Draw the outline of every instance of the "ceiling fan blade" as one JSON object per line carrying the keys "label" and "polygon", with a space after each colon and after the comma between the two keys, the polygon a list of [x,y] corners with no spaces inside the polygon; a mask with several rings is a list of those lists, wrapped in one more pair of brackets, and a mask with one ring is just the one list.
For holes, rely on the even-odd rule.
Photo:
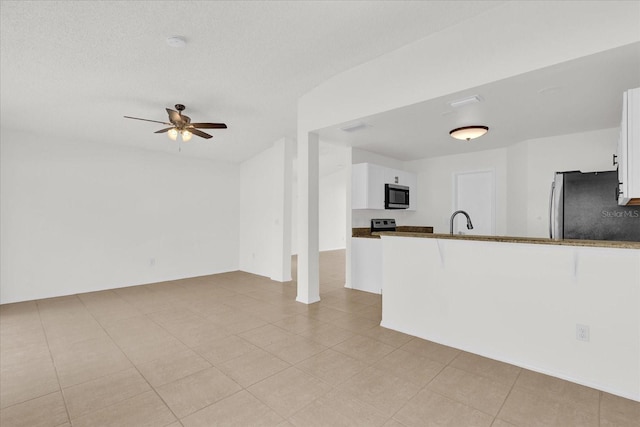
{"label": "ceiling fan blade", "polygon": [[183,121],[181,116],[177,111],[166,108],[167,114],[168,112],[169,119],[172,123],[177,124],[175,123],[180,123]]}
{"label": "ceiling fan blade", "polygon": [[197,128],[220,129],[226,129],[227,125],[223,123],[190,123],[190,126]]}
{"label": "ceiling fan blade", "polygon": [[174,128],[173,126],[171,127],[170,127],[153,132],[155,133],[164,133]]}
{"label": "ceiling fan blade", "polygon": [[125,118],[138,120],[151,122],[164,124],[169,125],[171,125],[171,123],[164,122],[160,121],[146,119],[134,117],[128,116],[122,116]]}
{"label": "ceiling fan blade", "polygon": [[204,132],[198,130],[194,128],[191,128],[187,130],[195,135],[196,135],[203,138],[208,139],[212,138],[212,135],[210,135]]}

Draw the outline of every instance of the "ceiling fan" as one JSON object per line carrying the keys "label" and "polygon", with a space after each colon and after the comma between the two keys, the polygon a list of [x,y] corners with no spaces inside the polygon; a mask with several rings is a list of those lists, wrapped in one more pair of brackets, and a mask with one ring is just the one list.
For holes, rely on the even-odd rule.
{"label": "ceiling fan", "polygon": [[126,118],[170,125],[170,127],[159,130],[153,133],[163,133],[167,132],[170,139],[175,140],[177,139],[178,134],[180,134],[184,142],[189,141],[193,134],[209,140],[212,136],[198,129],[225,129],[228,127],[223,123],[191,123],[190,117],[182,114],[186,107],[181,104],[176,104],[175,107],[177,111],[167,108],[166,109],[169,118],[169,122],[165,122],[140,118],[127,116],[123,116]]}

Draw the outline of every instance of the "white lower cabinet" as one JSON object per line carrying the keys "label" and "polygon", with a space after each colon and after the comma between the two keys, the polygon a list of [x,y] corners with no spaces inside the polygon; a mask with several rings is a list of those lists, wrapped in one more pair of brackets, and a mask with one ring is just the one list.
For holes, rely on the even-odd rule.
{"label": "white lower cabinet", "polygon": [[367,238],[357,238],[353,237],[351,243],[351,287],[358,290],[380,294],[382,293],[382,243],[381,239]]}

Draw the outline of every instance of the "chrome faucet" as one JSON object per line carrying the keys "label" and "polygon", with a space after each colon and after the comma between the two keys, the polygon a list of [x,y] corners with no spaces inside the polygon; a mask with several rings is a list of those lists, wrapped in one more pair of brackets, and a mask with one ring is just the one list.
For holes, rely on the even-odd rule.
{"label": "chrome faucet", "polygon": [[450,234],[453,235],[454,219],[456,215],[461,213],[465,215],[467,220],[467,229],[471,230],[473,227],[470,217],[466,212],[462,210],[459,210],[454,212],[451,216],[450,221]]}

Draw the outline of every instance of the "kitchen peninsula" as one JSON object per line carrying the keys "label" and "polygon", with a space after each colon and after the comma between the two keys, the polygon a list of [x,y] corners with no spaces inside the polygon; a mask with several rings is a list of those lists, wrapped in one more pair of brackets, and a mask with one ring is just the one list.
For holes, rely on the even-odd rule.
{"label": "kitchen peninsula", "polygon": [[576,241],[503,237],[382,232],[383,295],[382,326],[443,344],[592,387],[635,400],[640,400],[640,242]]}
{"label": "kitchen peninsula", "polygon": [[[381,294],[383,289],[382,278],[382,245],[379,233],[372,233],[371,227],[364,227],[356,228],[352,228],[351,251],[351,277],[350,288],[373,293]],[[433,233],[433,227],[411,226],[395,226],[395,221],[393,226],[398,232],[417,234]]]}

